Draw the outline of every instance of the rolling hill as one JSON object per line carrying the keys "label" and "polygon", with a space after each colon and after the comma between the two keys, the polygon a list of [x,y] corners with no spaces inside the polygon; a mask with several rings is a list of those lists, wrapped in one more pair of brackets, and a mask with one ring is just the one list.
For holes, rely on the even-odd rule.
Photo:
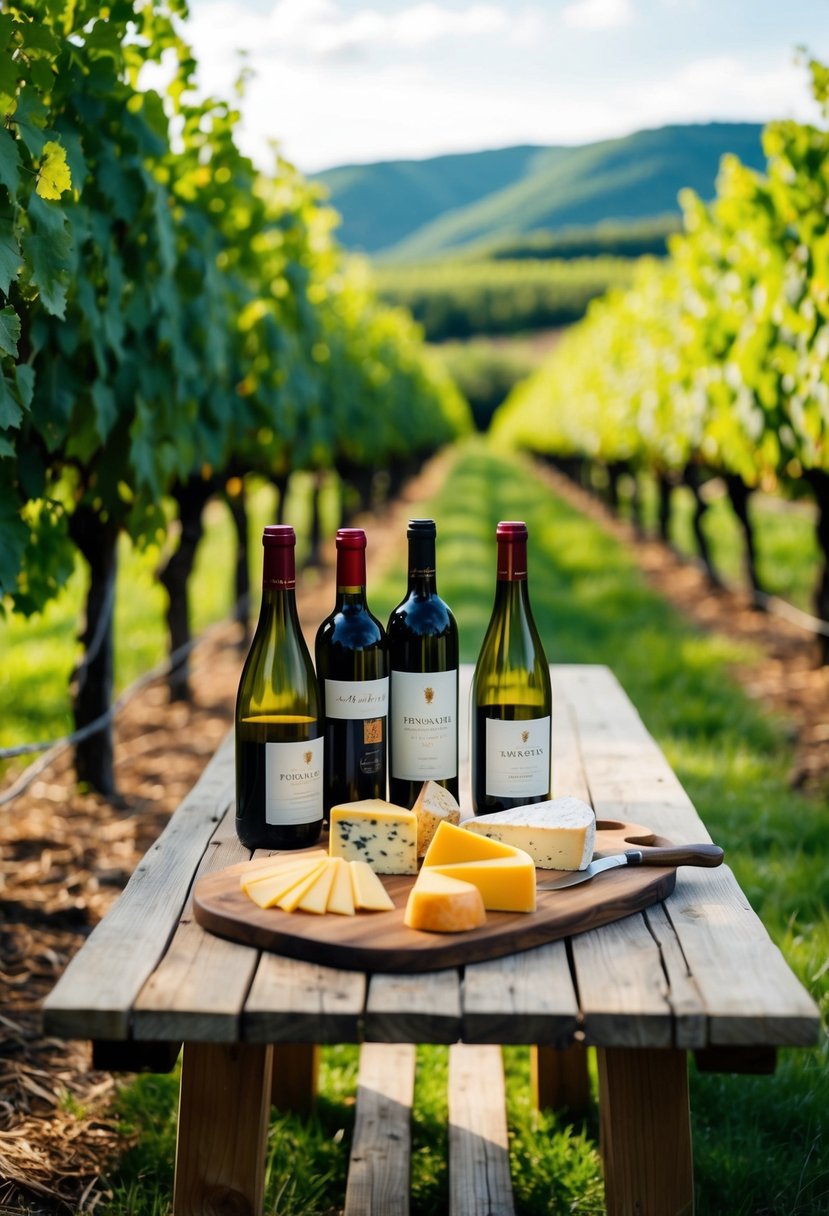
{"label": "rolling hill", "polygon": [[667,126],[582,146],[523,146],[415,160],[336,167],[316,174],[314,179],[327,186],[332,204],[343,217],[338,239],[347,248],[395,260],[420,260],[526,233],[590,226],[604,221],[642,219],[678,211],[677,193],[687,185],[706,198],[714,195],[714,183],[722,154],[734,153],[747,165],[762,169],[766,165],[761,146],[762,125],[746,123],[711,123]]}

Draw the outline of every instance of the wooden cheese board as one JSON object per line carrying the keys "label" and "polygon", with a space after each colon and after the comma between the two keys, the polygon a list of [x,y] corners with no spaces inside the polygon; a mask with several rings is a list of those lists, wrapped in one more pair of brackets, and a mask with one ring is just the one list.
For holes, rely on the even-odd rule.
{"label": "wooden cheese board", "polygon": [[[425,972],[499,957],[594,928],[630,915],[666,898],[675,887],[676,867],[620,867],[574,887],[553,891],[537,891],[537,909],[532,913],[488,912],[485,926],[453,935],[413,931],[403,924],[404,909],[415,875],[380,876],[395,906],[393,911],[376,913],[361,912],[352,917],[330,914],[320,915],[259,908],[240,890],[239,879],[250,863],[242,863],[198,878],[193,893],[193,916],[202,927],[217,935],[291,957],[338,968],[382,972]],[[598,821],[594,857],[623,852],[627,848],[670,844],[642,825],[612,821]],[[560,871],[537,870],[537,883],[553,880]],[[328,847],[325,838],[315,847]]]}

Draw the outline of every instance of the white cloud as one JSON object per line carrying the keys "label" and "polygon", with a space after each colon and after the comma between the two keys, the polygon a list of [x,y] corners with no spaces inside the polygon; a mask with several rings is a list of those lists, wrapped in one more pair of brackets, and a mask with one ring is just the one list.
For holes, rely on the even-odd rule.
{"label": "white cloud", "polygon": [[629,24],[635,19],[631,0],[575,0],[561,11],[561,19],[565,25],[576,28],[595,30],[618,28]]}

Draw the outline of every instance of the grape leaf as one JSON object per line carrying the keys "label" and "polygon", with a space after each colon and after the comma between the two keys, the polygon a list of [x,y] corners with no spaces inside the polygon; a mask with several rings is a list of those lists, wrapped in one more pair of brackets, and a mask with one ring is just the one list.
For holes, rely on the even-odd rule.
{"label": "grape leaf", "polygon": [[16,140],[8,131],[0,128],[0,184],[6,187],[12,199],[16,199],[20,181],[20,158]]}
{"label": "grape leaf", "polygon": [[37,194],[42,198],[53,200],[59,200],[63,192],[71,189],[72,183],[65,149],[55,141],[47,141],[44,146],[42,158],[37,178],[36,187]]}
{"label": "grape leaf", "polygon": [[0,290],[7,295],[11,282],[17,279],[22,262],[22,256],[14,229],[11,223],[0,221]]}
{"label": "grape leaf", "polygon": [[3,543],[0,547],[0,598],[14,591],[28,537],[28,531],[19,514],[20,504],[9,480],[0,477],[0,533],[3,537]]}
{"label": "grape leaf", "polygon": [[17,357],[21,328],[20,320],[14,308],[9,305],[0,310],[0,353]]}
{"label": "grape leaf", "polygon": [[0,427],[7,429],[16,428],[22,417],[23,411],[16,398],[10,381],[4,376],[0,374]]}

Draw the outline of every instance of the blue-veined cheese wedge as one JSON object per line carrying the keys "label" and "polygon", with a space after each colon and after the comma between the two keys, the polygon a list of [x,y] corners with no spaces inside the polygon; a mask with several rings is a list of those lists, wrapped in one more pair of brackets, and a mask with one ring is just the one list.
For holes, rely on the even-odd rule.
{"label": "blue-veined cheese wedge", "polygon": [[333,806],[330,813],[329,853],[332,857],[339,856],[349,861],[364,861],[378,874],[417,874],[417,817],[415,813],[379,799],[367,799]]}

